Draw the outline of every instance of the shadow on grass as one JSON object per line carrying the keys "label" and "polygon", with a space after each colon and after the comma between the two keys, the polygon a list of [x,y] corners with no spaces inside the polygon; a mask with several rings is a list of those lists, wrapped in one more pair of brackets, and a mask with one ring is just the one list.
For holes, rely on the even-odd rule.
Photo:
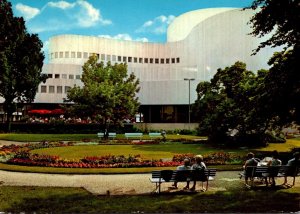
{"label": "shadow on grass", "polygon": [[[300,187],[279,190],[273,189],[262,188],[254,190],[234,189],[226,191],[210,191],[202,193],[191,194],[171,193],[158,195],[110,196],[95,196],[81,189],[73,188],[43,188],[39,187],[35,188],[25,187],[0,187],[0,210],[6,212],[35,212],[94,213],[110,213],[114,212],[123,213],[135,212],[170,213],[193,212],[221,212],[225,213],[240,212],[260,212],[264,213],[277,212],[296,212],[300,210]],[[5,194],[6,190],[10,192],[8,197],[12,197],[10,202],[3,203],[7,198]],[[14,199],[14,194],[17,199]]]}

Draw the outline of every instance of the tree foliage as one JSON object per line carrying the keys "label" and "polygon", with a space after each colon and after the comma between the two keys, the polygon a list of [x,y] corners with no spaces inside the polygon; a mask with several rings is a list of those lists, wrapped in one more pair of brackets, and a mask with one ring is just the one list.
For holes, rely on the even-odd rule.
{"label": "tree foliage", "polygon": [[111,124],[121,124],[125,118],[132,118],[138,110],[139,104],[136,94],[139,90],[139,81],[132,72],[129,76],[127,73],[127,64],[116,64],[112,65],[109,61],[105,66],[103,62],[97,63],[97,56],[91,56],[87,62],[83,66],[82,81],[84,85],[83,87],[75,86],[68,91],[67,96],[68,102],[75,102],[71,109],[78,115],[91,117],[99,121],[99,123],[107,125],[108,121]]}
{"label": "tree foliage", "polygon": [[277,119],[274,123],[274,128],[282,127],[289,124],[293,122],[300,123],[300,117],[299,113],[300,107],[299,101],[300,97],[300,73],[299,71],[300,65],[299,61],[300,57],[299,49],[295,49],[287,51],[275,53],[271,59],[269,60],[269,64],[272,65],[268,74],[265,78],[262,91],[264,92],[261,96],[259,105],[260,105],[264,112],[272,112],[272,117]]}
{"label": "tree foliage", "polygon": [[265,114],[261,114],[261,111],[257,108],[260,97],[264,79],[269,72],[265,70],[259,70],[256,75],[253,72],[246,69],[246,64],[241,62],[236,62],[235,64],[224,69],[219,69],[210,82],[200,82],[197,88],[198,97],[193,108],[199,122],[199,134],[208,136],[210,141],[218,143],[222,142],[225,143],[248,144],[260,144],[265,142],[268,131],[272,122],[271,115]]}
{"label": "tree foliage", "polygon": [[254,0],[251,8],[259,11],[250,19],[253,29],[252,35],[260,37],[270,34],[269,38],[258,46],[254,53],[267,46],[276,47],[278,46],[285,47],[282,52],[275,53],[269,61],[270,70],[260,70],[255,73],[246,70],[246,64],[238,62],[231,66],[224,69],[219,69],[211,81],[199,83],[197,90],[198,98],[194,106],[194,110],[197,114],[199,123],[199,133],[208,135],[211,141],[220,143],[220,142],[260,144],[273,140],[281,140],[280,135],[283,126],[287,125],[293,122],[300,122],[299,108],[300,92],[300,75],[299,71],[300,67],[300,5],[299,0]]}
{"label": "tree foliage", "polygon": [[254,1],[251,7],[253,9],[261,8],[251,19],[250,22],[252,24],[253,30],[252,35],[262,37],[272,32],[272,36],[268,39],[260,44],[256,51],[258,51],[266,46],[273,46],[271,47],[279,46],[294,47],[295,45],[299,46],[300,40],[300,5],[299,0],[254,0]]}
{"label": "tree foliage", "polygon": [[0,95],[5,100],[3,105],[4,109],[7,114],[7,120],[8,128],[9,130],[10,119],[15,107],[16,103],[31,102],[34,100],[38,86],[41,82],[46,80],[45,76],[41,74],[43,64],[44,56],[41,50],[42,46],[42,43],[36,34],[29,34],[26,29],[24,21],[22,17],[14,17],[11,7],[11,4],[5,0],[1,0],[0,3]]}
{"label": "tree foliage", "polygon": [[255,50],[257,51],[266,46],[270,46],[274,47],[279,46],[285,46],[285,49],[279,53],[275,53],[268,63],[270,66],[270,71],[264,82],[265,92],[261,99],[261,107],[266,112],[270,111],[273,112],[273,117],[277,117],[277,123],[274,123],[275,126],[282,126],[290,124],[292,122],[300,122],[299,111],[300,111],[298,101],[300,98],[300,72],[299,74],[300,65],[300,4],[299,0],[255,0],[251,6],[254,10],[259,7],[261,8],[250,21],[253,28],[252,35],[260,37],[272,33],[269,39],[261,43],[259,47]]}

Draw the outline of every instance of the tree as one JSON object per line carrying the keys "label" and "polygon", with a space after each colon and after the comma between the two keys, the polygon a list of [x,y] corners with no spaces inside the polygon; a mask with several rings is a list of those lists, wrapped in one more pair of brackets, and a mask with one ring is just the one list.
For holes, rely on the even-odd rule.
{"label": "tree", "polygon": [[299,116],[300,105],[298,100],[300,99],[300,74],[299,70],[300,66],[299,62],[300,56],[298,52],[300,49],[296,49],[287,51],[275,53],[271,59],[269,60],[269,64],[272,65],[268,73],[265,77],[263,83],[263,87],[261,95],[258,102],[260,106],[261,113],[267,112],[268,115],[273,118],[273,128],[278,129],[291,123],[292,122],[300,123],[300,114]]}
{"label": "tree", "polygon": [[287,48],[292,47],[299,46],[300,40],[300,7],[299,0],[254,0],[251,7],[253,9],[262,8],[251,18],[250,22],[252,25],[253,30],[252,35],[262,37],[268,34],[272,33],[272,36],[268,39],[260,44],[256,51],[258,51],[266,46],[273,46],[273,47],[285,45]]}
{"label": "tree", "polygon": [[138,99],[135,94],[139,91],[139,81],[132,72],[128,77],[127,72],[127,65],[122,63],[113,65],[109,62],[105,66],[103,62],[98,63],[97,60],[98,60],[97,56],[91,56],[83,66],[82,81],[84,85],[83,87],[75,86],[68,91],[67,96],[67,102],[74,102],[72,110],[82,115],[91,117],[97,120],[101,125],[102,123],[107,131],[104,132],[107,138],[109,124],[122,124],[123,120],[134,116],[138,110],[139,106]]}
{"label": "tree", "polygon": [[43,64],[44,56],[41,50],[42,46],[42,43],[36,34],[29,34],[26,29],[24,21],[22,17],[14,17],[10,3],[5,0],[1,0],[0,5],[0,96],[4,98],[3,108],[7,115],[7,131],[10,131],[10,124],[12,113],[15,111],[16,103],[31,102],[34,100],[38,86],[41,82],[46,80],[46,76],[41,74]]}
{"label": "tree", "polygon": [[262,70],[258,71],[257,75],[246,69],[246,64],[241,62],[236,62],[235,64],[224,69],[219,69],[210,82],[200,82],[197,87],[197,91],[198,97],[193,107],[196,117],[199,122],[199,134],[208,136],[210,141],[216,143],[234,143],[238,145],[252,143],[261,144],[265,142],[266,132],[268,130],[271,120],[267,120],[269,115],[262,114],[258,114],[256,106],[260,96],[261,90],[260,86],[268,71]]}
{"label": "tree", "polygon": [[273,112],[272,116],[274,123],[274,128],[290,124],[292,122],[300,122],[299,114],[300,108],[298,100],[300,99],[300,75],[299,71],[300,67],[300,14],[300,5],[299,0],[255,0],[251,7],[253,9],[262,8],[251,18],[250,23],[252,24],[253,30],[252,35],[262,37],[268,34],[272,34],[270,38],[260,44],[255,53],[266,46],[270,46],[274,47],[279,46],[285,46],[285,49],[279,53],[275,53],[273,57],[269,60],[270,70],[264,81],[265,90],[259,101],[261,104],[260,108],[265,112]]}

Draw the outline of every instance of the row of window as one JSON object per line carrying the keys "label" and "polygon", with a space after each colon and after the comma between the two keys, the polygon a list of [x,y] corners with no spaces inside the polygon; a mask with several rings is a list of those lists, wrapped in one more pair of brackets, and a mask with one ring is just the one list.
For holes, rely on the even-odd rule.
{"label": "row of window", "polygon": [[122,62],[135,63],[140,63],[161,64],[180,63],[180,59],[179,57],[175,58],[146,58],[138,57],[124,56],[108,55],[95,53],[79,52],[70,52],[66,51],[64,52],[59,52],[51,53],[51,59],[58,58],[86,58],[86,59],[90,56],[95,55],[102,61]]}
{"label": "row of window", "polygon": [[48,76],[48,78],[53,78],[58,79],[62,78],[63,79],[74,79],[74,78],[79,80],[81,79],[81,75],[77,75],[69,74],[70,75],[64,74],[53,74],[55,75],[51,74],[47,74]]}
{"label": "row of window", "polygon": [[[40,93],[55,93],[60,94],[64,93],[66,94],[71,87],[69,86],[64,86],[64,92],[63,90],[63,86],[56,86],[56,92],[55,90],[55,86],[51,86],[51,85],[47,87],[46,85],[42,85],[40,89]],[[39,90],[36,92],[39,93]]]}

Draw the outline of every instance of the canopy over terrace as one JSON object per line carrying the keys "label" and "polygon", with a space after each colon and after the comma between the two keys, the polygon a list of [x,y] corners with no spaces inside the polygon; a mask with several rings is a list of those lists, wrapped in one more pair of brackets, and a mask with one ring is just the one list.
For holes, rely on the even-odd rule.
{"label": "canopy over terrace", "polygon": [[31,109],[33,110],[29,110],[28,113],[31,114],[46,115],[60,115],[65,113],[64,110],[60,109],[49,110],[45,109]]}

